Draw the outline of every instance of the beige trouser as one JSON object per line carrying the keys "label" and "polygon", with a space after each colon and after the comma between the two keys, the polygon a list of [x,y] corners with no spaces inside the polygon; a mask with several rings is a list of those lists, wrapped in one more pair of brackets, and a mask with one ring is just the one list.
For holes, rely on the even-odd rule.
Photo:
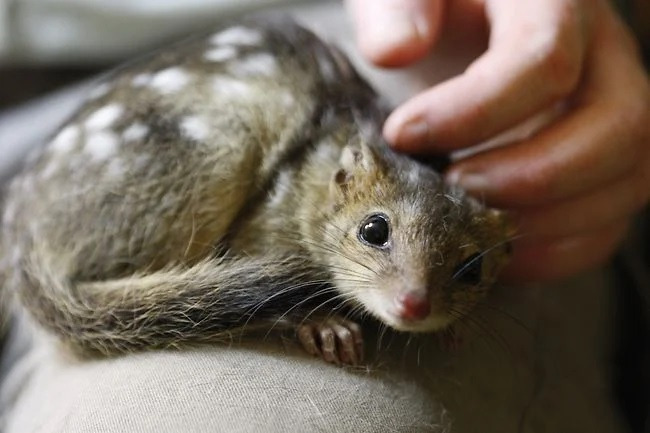
{"label": "beige trouser", "polygon": [[[379,343],[370,332],[365,343],[370,360],[368,367],[353,369],[336,367],[305,355],[290,336],[270,336],[265,342],[255,341],[199,348],[194,350],[143,353],[114,359],[79,361],[66,355],[48,338],[38,334],[32,346],[6,368],[0,395],[4,433],[177,432],[466,432],[622,432],[611,397],[609,364],[612,321],[609,278],[607,272],[596,272],[555,286],[505,290],[494,302],[502,313],[492,309],[478,313],[483,329],[470,332],[464,345],[454,353],[441,350],[434,336],[411,337],[385,334]],[[25,324],[14,331],[7,356],[11,358],[34,335]]]}

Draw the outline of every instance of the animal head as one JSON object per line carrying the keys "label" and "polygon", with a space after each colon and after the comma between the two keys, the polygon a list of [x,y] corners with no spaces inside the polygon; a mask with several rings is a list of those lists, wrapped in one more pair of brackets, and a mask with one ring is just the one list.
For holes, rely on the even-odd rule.
{"label": "animal head", "polygon": [[459,189],[445,184],[434,170],[405,156],[396,154],[386,147],[373,147],[360,142],[346,146],[341,155],[338,169],[332,174],[329,189],[331,215],[327,222],[327,234],[321,241],[326,247],[340,253],[328,255],[329,266],[338,290],[349,302],[397,330],[423,332],[442,329],[465,314],[486,295],[488,289],[507,260],[509,228],[504,213],[485,207]]}

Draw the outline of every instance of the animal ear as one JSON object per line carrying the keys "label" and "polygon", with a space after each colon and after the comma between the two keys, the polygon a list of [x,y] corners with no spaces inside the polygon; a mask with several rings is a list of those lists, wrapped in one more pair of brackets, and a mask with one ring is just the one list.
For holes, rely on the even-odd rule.
{"label": "animal ear", "polygon": [[350,172],[344,168],[339,168],[333,175],[330,182],[330,195],[334,202],[335,203],[340,203],[343,198],[345,198],[349,191],[352,176]]}
{"label": "animal ear", "polygon": [[367,172],[371,172],[375,170],[377,166],[376,158],[369,146],[362,142],[359,145],[355,144],[347,145],[342,151],[340,159],[340,164],[342,168],[352,173],[362,170]]}
{"label": "animal ear", "polygon": [[340,167],[333,175],[330,184],[330,192],[335,202],[340,202],[341,199],[345,198],[356,181],[362,176],[370,174],[377,168],[376,158],[370,148],[364,143],[357,145],[348,145],[342,150],[339,162]]}

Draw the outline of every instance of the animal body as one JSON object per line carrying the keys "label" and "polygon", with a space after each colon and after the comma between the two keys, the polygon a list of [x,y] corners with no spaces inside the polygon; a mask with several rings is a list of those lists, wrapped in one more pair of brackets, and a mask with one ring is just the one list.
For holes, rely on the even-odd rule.
{"label": "animal body", "polygon": [[482,299],[506,259],[507,223],[500,212],[486,208],[457,188],[447,186],[433,169],[389,149],[379,133],[385,113],[375,92],[359,77],[343,55],[291,21],[243,21],[165,49],[107,75],[88,96],[88,100],[14,180],[6,194],[2,223],[4,291],[15,296],[37,322],[80,351],[108,354],[210,341],[236,329],[282,325],[295,327],[305,349],[332,362],[356,363],[362,359],[362,335],[355,321],[366,314],[400,331],[421,332],[444,330]]}

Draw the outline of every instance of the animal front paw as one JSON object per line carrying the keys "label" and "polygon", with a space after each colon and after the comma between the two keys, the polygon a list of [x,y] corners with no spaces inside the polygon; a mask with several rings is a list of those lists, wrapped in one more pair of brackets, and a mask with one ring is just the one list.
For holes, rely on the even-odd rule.
{"label": "animal front paw", "polygon": [[300,342],[303,347],[309,354],[320,357],[329,363],[353,365],[359,365],[363,360],[363,340],[360,326],[355,322],[335,316],[316,321],[316,320],[303,323],[297,327],[297,335]]}

